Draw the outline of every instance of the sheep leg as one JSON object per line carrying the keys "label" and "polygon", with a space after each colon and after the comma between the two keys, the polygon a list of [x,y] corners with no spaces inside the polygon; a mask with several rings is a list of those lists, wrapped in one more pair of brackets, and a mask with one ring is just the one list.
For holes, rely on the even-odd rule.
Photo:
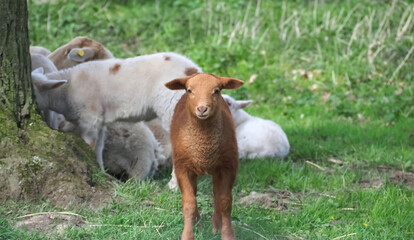
{"label": "sheep leg", "polygon": [[182,195],[182,204],[184,219],[184,227],[181,240],[187,240],[194,239],[193,226],[195,221],[197,221],[201,218],[197,206],[196,196],[197,188],[197,176],[192,172],[184,170],[180,171],[180,170],[176,168],[175,171],[177,178],[178,184],[180,188]]}
{"label": "sheep leg", "polygon": [[213,232],[221,231],[222,239],[227,240],[235,239],[234,230],[232,226],[231,220],[232,202],[232,189],[235,179],[236,174],[224,173],[223,170],[217,170],[213,177],[214,206],[214,211],[212,220],[213,222]]}
{"label": "sheep leg", "polygon": [[106,126],[103,126],[101,130],[99,132],[97,141],[95,147],[95,153],[97,161],[102,171],[105,172],[103,160],[103,152],[105,139],[106,133]]}
{"label": "sheep leg", "polygon": [[171,178],[168,184],[169,189],[173,190],[177,190],[177,179],[175,174],[174,165],[172,170],[171,177]]}

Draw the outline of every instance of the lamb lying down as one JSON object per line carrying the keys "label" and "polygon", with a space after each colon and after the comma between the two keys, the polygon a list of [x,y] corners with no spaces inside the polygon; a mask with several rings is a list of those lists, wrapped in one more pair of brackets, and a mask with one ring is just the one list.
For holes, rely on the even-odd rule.
{"label": "lamb lying down", "polygon": [[[158,131],[161,131],[162,127],[158,118],[148,122],[114,122],[107,125],[107,129],[105,137],[105,147],[103,151],[103,163],[108,173],[120,179],[125,180],[130,179],[141,180],[152,177],[160,167],[171,166],[171,145],[168,140],[167,150],[163,149],[164,144],[162,139],[156,138]],[[70,132],[80,137],[81,131],[79,127],[65,120],[64,116],[59,113],[56,122],[58,127],[56,130],[64,132]],[[152,132],[154,128],[157,129],[157,133]]]}
{"label": "lamb lying down", "polygon": [[250,105],[252,102],[251,100],[243,101],[237,101],[231,97],[223,94],[223,96],[230,108],[236,127],[236,134],[240,159],[241,158],[254,158],[275,157],[282,158],[288,155],[290,147],[288,139],[286,135],[280,126],[274,122],[269,120],[266,120],[256,117],[250,115],[242,109]]}

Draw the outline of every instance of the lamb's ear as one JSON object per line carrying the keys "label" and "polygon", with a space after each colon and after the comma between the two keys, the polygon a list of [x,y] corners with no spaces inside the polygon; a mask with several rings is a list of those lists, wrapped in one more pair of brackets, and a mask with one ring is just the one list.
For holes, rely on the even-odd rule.
{"label": "lamb's ear", "polygon": [[36,88],[37,88],[41,91],[51,90],[59,87],[67,82],[67,80],[52,80],[45,78],[47,77],[42,77],[36,76],[32,74],[32,81]]}
{"label": "lamb's ear", "polygon": [[223,77],[219,77],[220,82],[221,80],[222,85],[221,89],[234,89],[238,88],[244,84],[244,82],[240,80],[233,78]]}
{"label": "lamb's ear", "polygon": [[165,84],[166,87],[172,90],[185,89],[186,87],[186,83],[188,79],[192,78],[192,74],[191,76],[188,76],[180,78],[175,79],[166,83]]}
{"label": "lamb's ear", "polygon": [[253,100],[237,100],[236,103],[239,108],[244,108],[248,106],[252,103],[253,103]]}
{"label": "lamb's ear", "polygon": [[44,68],[42,67],[38,67],[40,68],[37,68],[31,72],[34,74],[44,74]]}
{"label": "lamb's ear", "polygon": [[77,62],[83,62],[87,61],[91,59],[95,56],[95,50],[89,47],[84,47],[82,48],[73,48],[68,54],[69,59],[70,59]]}

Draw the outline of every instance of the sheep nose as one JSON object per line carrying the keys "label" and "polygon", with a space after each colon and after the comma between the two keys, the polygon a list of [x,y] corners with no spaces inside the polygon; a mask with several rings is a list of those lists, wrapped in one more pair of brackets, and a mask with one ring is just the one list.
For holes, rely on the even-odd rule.
{"label": "sheep nose", "polygon": [[197,106],[197,111],[202,114],[203,114],[207,111],[207,107],[203,106],[199,106],[198,108]]}

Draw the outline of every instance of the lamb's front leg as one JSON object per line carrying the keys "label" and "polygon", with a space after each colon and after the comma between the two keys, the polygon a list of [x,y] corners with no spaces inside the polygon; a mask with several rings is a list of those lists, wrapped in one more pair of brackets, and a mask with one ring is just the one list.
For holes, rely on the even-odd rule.
{"label": "lamb's front leg", "polygon": [[183,170],[179,169],[175,169],[176,174],[178,183],[182,194],[182,206],[184,218],[184,227],[181,239],[184,240],[193,240],[194,238],[193,228],[194,222],[200,220],[200,215],[197,206],[196,196],[197,188],[197,177],[195,174],[184,169]]}

